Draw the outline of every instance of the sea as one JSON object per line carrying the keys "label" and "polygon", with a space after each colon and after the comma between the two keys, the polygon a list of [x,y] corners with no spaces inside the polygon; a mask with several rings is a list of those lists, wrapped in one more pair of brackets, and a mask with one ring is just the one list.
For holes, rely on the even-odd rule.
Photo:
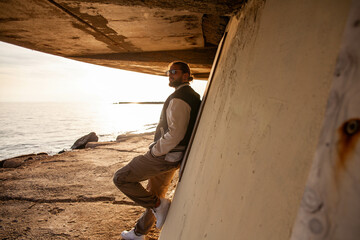
{"label": "sea", "polygon": [[81,137],[91,132],[95,132],[99,138],[99,142],[110,141],[115,141],[118,135],[133,133],[141,133],[154,131],[162,109],[163,104],[138,104],[130,103],[124,104],[102,103],[38,103],[28,102],[24,103],[12,102],[0,102],[0,160],[27,154],[45,152],[51,155],[55,154],[63,150],[69,150],[75,141]]}

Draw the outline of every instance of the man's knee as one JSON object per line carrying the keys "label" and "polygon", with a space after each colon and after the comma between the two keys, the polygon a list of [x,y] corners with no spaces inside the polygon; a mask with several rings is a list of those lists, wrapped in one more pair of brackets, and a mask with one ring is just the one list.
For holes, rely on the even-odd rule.
{"label": "man's knee", "polygon": [[120,169],[114,174],[113,181],[116,186],[120,189],[121,187],[122,186],[128,182],[126,179],[126,177],[128,174],[128,170],[126,168],[126,166]]}

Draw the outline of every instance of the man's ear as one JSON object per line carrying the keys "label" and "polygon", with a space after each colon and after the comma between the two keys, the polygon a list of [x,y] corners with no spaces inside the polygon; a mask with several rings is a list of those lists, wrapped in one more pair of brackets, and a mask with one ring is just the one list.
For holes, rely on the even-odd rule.
{"label": "man's ear", "polygon": [[182,77],[182,81],[184,82],[188,82],[189,77],[189,73],[184,73]]}

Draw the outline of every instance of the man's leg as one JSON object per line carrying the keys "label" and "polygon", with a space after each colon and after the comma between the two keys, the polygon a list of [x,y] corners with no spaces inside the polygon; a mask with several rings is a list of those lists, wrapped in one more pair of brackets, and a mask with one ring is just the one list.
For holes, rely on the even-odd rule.
{"label": "man's leg", "polygon": [[169,162],[164,159],[164,157],[152,157],[148,151],[145,155],[141,155],[136,157],[128,164],[116,172],[114,176],[114,182],[117,187],[126,195],[136,203],[146,208],[154,208],[159,199],[157,195],[151,192],[146,190],[140,183],[142,181],[147,180],[153,177],[169,172],[173,172],[174,169],[178,168],[178,163]]}
{"label": "man's leg", "polygon": [[[176,171],[176,167],[173,170],[166,172],[156,176],[150,178],[148,182],[147,189],[150,192],[161,198],[165,197],[167,191],[170,185],[172,179]],[[137,234],[146,235],[151,229],[155,222],[155,218],[150,208],[147,208],[143,215],[139,218],[135,227],[135,231]]]}

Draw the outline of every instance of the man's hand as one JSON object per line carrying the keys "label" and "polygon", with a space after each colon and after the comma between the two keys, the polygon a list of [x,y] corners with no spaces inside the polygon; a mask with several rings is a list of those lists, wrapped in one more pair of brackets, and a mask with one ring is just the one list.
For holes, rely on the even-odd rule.
{"label": "man's hand", "polygon": [[152,150],[153,146],[157,143],[155,142],[153,142],[149,145],[150,153],[153,157],[157,157],[152,153]]}
{"label": "man's hand", "polygon": [[156,143],[157,142],[153,142],[149,145],[149,149],[153,149],[152,148]]}

